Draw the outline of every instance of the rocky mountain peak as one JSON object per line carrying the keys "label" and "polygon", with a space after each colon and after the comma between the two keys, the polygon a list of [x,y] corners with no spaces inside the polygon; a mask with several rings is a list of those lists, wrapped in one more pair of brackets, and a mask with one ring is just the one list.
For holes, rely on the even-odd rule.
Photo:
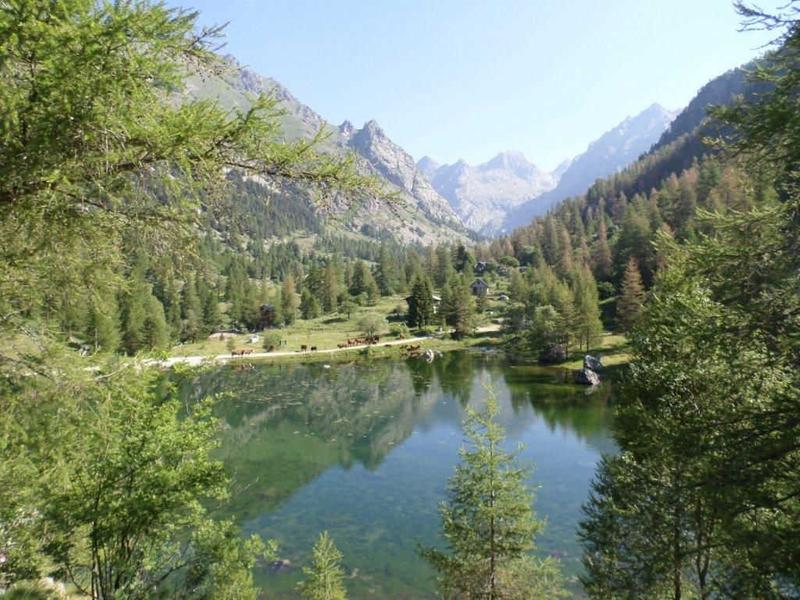
{"label": "rocky mountain peak", "polygon": [[[476,166],[469,165],[466,161],[460,160],[452,164],[439,166],[429,177],[435,189],[448,200],[453,208],[467,226],[482,233],[493,234],[502,222],[507,212],[518,204],[553,187],[557,179],[527,160],[523,153],[518,151],[504,151],[487,162]],[[430,164],[426,162],[419,167],[431,172]]]}
{"label": "rocky mountain peak", "polygon": [[349,120],[345,120],[338,126],[338,130],[344,141],[348,141],[352,137],[355,132],[355,128]]}
{"label": "rocky mountain peak", "polygon": [[417,163],[418,170],[422,172],[429,180],[432,179],[436,172],[442,165],[431,157],[426,155],[421,158]]}

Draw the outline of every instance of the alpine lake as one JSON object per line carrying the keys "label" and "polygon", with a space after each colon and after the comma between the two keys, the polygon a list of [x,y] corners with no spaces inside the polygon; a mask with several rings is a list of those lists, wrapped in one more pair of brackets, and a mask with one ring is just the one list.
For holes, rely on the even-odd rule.
{"label": "alpine lake", "polygon": [[459,460],[465,406],[481,409],[490,387],[500,403],[499,419],[507,433],[509,449],[522,445],[518,460],[531,467],[530,484],[535,490],[534,510],[547,526],[536,542],[539,555],[559,557],[571,590],[579,590],[580,546],[576,533],[595,468],[602,454],[616,451],[611,431],[613,389],[608,382],[591,389],[566,383],[568,373],[557,370],[506,364],[501,355],[471,351],[447,353],[430,363],[419,359],[358,362],[347,364],[229,365],[200,372],[181,381],[181,392],[186,403],[211,395],[218,396],[217,413],[224,426],[219,454],[232,480],[231,499],[217,515],[236,520],[245,535],[253,533],[279,541],[281,562],[258,565],[257,580],[271,598],[299,598],[295,589],[319,532],[327,529],[342,553],[349,598],[433,599],[435,575],[418,553],[420,547],[442,544],[438,507],[445,497],[447,482]]}

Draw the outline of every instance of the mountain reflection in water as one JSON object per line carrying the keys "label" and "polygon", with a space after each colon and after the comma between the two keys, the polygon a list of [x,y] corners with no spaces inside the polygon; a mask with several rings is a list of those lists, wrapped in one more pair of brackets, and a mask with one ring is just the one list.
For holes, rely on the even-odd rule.
{"label": "mountain reflection in water", "polygon": [[430,364],[423,361],[379,361],[342,365],[263,365],[241,370],[224,366],[182,383],[185,399],[194,400],[214,393],[221,396],[217,411],[225,426],[220,454],[232,479],[232,498],[222,513],[238,522],[246,533],[255,532],[281,541],[281,554],[293,567],[276,574],[264,565],[258,576],[271,598],[297,598],[293,588],[319,531],[327,529],[344,554],[350,598],[431,598],[434,575],[417,555],[416,546],[440,543],[437,508],[458,457],[464,406],[480,407],[486,396],[485,384],[493,387],[501,406],[500,420],[512,446],[520,442],[526,446],[520,458],[534,465],[531,483],[537,488],[535,510],[548,521],[546,532],[536,540],[540,553],[559,556],[569,577],[578,571],[580,551],[574,532],[599,455],[616,450],[610,431],[610,386],[604,385],[588,396],[585,389],[562,383],[560,373],[531,366],[509,367],[493,356],[463,352],[446,354]]}

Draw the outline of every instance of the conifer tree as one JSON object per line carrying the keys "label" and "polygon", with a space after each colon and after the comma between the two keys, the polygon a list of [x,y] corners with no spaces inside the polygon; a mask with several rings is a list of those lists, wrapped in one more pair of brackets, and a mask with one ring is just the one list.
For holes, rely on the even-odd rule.
{"label": "conifer tree", "polygon": [[190,275],[185,282],[182,292],[182,298],[183,332],[182,339],[195,342],[202,332],[203,318],[203,311],[200,299],[197,290],[194,275]]}
{"label": "conifer tree", "polygon": [[320,304],[315,295],[306,286],[301,293],[300,307],[300,311],[303,318],[307,320],[316,318],[320,316],[322,312]]}
{"label": "conifer tree", "polygon": [[479,413],[468,407],[464,427],[467,443],[460,451],[461,460],[448,484],[448,499],[440,508],[443,532],[449,551],[429,549],[423,551],[423,555],[439,573],[438,584],[443,597],[447,599],[486,600],[542,598],[557,598],[563,595],[558,566],[553,560],[537,560],[529,554],[534,550],[534,537],[545,527],[532,511],[532,494],[524,484],[529,471],[518,464],[516,454],[510,454],[503,449],[505,437],[503,428],[497,423],[498,403],[491,393],[484,411]]}
{"label": "conifer tree", "polygon": [[397,275],[393,259],[388,249],[385,241],[381,243],[379,256],[375,274],[375,279],[381,295],[386,296],[393,293],[397,285]]}
{"label": "conifer tree", "polygon": [[562,277],[566,276],[573,270],[574,264],[574,255],[571,241],[568,230],[563,224],[559,223],[558,231],[559,239],[559,249],[560,251],[557,265],[559,273]]}
{"label": "conifer tree", "polygon": [[410,327],[423,328],[432,323],[434,316],[434,308],[432,288],[430,281],[424,274],[418,274],[412,286],[409,298],[409,307],[407,320]]}
{"label": "conifer tree", "polygon": [[339,269],[332,259],[326,266],[324,271],[321,302],[322,308],[325,313],[336,312],[340,291],[340,278]]}
{"label": "conifer tree", "polygon": [[204,300],[203,301],[203,317],[204,327],[209,333],[217,330],[220,328],[222,319],[217,298],[217,293],[212,287],[207,287]]}
{"label": "conifer tree", "polygon": [[294,277],[291,275],[287,275],[282,282],[280,297],[281,313],[283,321],[287,326],[291,324],[295,321],[298,304],[295,288]]}
{"label": "conifer tree", "polygon": [[579,346],[588,351],[591,346],[597,339],[602,330],[602,323],[600,319],[599,296],[596,283],[589,268],[585,266],[576,274],[574,289],[575,311],[575,332]]}
{"label": "conifer tree", "polygon": [[623,279],[621,294],[617,302],[617,322],[620,328],[624,331],[630,331],[641,313],[645,298],[645,291],[636,259],[632,257],[628,261]]}
{"label": "conifer tree", "polygon": [[439,245],[436,251],[437,255],[437,266],[434,278],[434,284],[440,288],[446,285],[446,284],[455,273],[451,250],[449,246],[445,245]]}
{"label": "conifer tree", "polygon": [[164,305],[165,315],[170,331],[171,337],[175,339],[179,339],[182,333],[183,327],[182,318],[181,295],[175,278],[170,273],[164,285],[162,304]]}
{"label": "conifer tree", "polygon": [[441,314],[446,324],[454,328],[454,334],[457,339],[471,332],[474,326],[475,308],[475,300],[463,275],[453,275],[442,290]]}
{"label": "conifer tree", "polygon": [[369,305],[374,305],[377,301],[380,294],[377,284],[366,262],[360,260],[354,267],[352,283],[351,282],[350,293],[357,297],[363,294]]}
{"label": "conifer tree", "polygon": [[113,294],[109,294],[105,297],[100,296],[94,299],[89,308],[88,321],[86,334],[88,342],[94,347],[95,351],[99,351],[113,353],[118,349],[120,342],[119,319],[117,301]]}
{"label": "conifer tree", "polygon": [[311,566],[303,568],[303,572],[306,577],[305,581],[301,582],[298,587],[306,600],[346,600],[346,590],[344,584],[344,575],[341,565],[342,555],[330,537],[327,531],[323,531],[320,535],[313,549],[313,557]]}
{"label": "conifer tree", "polygon": [[609,281],[612,275],[613,264],[612,263],[612,256],[608,242],[607,233],[607,228],[604,216],[601,214],[598,229],[598,237],[593,251],[592,260],[595,276],[598,281]]}
{"label": "conifer tree", "polygon": [[142,328],[142,341],[145,349],[162,349],[167,347],[169,343],[169,332],[164,313],[163,307],[156,297],[150,294],[146,298],[145,308],[146,314]]}

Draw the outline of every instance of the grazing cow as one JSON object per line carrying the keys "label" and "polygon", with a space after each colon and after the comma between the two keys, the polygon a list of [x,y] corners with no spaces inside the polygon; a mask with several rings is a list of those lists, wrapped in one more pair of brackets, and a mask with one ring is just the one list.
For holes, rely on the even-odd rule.
{"label": "grazing cow", "polygon": [[311,346],[310,350],[311,352],[315,352],[317,351],[317,347],[315,346]]}
{"label": "grazing cow", "polygon": [[300,347],[300,351],[302,352],[306,352],[308,348],[307,345],[301,345]]}

